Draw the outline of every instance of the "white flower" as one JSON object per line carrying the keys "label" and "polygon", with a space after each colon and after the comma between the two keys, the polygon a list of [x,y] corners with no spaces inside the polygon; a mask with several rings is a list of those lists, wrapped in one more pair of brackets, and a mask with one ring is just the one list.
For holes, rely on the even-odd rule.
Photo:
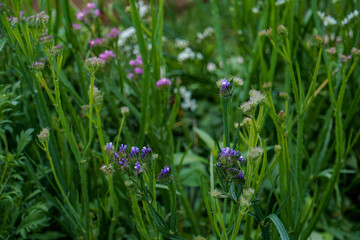
{"label": "white flower", "polygon": [[[180,105],[183,110],[189,110],[193,112],[196,110],[197,106],[196,101],[195,99],[191,99],[191,91],[187,91],[186,87],[183,86],[179,88],[180,95],[183,101],[181,103],[181,105]],[[177,93],[177,89],[174,89],[174,93]]]}
{"label": "white flower", "polygon": [[178,48],[182,48],[180,49],[184,48],[187,48],[189,44],[190,43],[186,40],[180,39],[181,38],[176,38],[175,41],[175,47]]}
{"label": "white flower", "polygon": [[341,25],[344,26],[350,23],[354,18],[358,16],[359,13],[358,10],[356,10],[354,11],[349,14],[341,21]]}
{"label": "white flower", "polygon": [[136,31],[134,27],[130,27],[126,29],[120,33],[118,42],[118,46],[123,46],[128,38],[133,37],[131,36],[135,36]]}
{"label": "white flower", "polygon": [[258,14],[259,12],[259,11],[258,7],[254,7],[253,6],[252,11],[254,14]]}
{"label": "white flower", "polygon": [[276,6],[278,6],[282,5],[287,1],[283,0],[277,0],[275,3]]}
{"label": "white flower", "polygon": [[145,16],[149,9],[148,5],[147,5],[141,0],[139,2],[139,4],[136,4],[139,11],[139,14],[142,19]]}
{"label": "white flower", "polygon": [[207,70],[210,72],[212,72],[216,70],[216,65],[214,63],[210,62],[207,64]]}
{"label": "white flower", "polygon": [[189,48],[187,48],[177,56],[178,61],[182,62],[188,59],[189,59],[193,60],[195,57],[195,53]]}
{"label": "white flower", "polygon": [[336,19],[330,16],[326,16],[324,12],[322,12],[318,11],[317,13],[321,20],[322,20],[325,27],[327,26],[336,25],[337,23]]}
{"label": "white flower", "polygon": [[205,38],[209,37],[214,33],[214,29],[212,27],[208,27],[202,32],[204,33],[197,33],[197,42],[202,42]]}

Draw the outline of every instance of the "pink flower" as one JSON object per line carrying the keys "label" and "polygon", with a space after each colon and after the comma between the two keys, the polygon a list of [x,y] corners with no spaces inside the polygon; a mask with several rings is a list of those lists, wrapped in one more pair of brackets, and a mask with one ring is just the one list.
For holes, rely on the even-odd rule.
{"label": "pink flower", "polygon": [[137,64],[138,63],[134,60],[130,60],[129,64],[132,66],[136,66]]}
{"label": "pink flower", "polygon": [[137,65],[143,65],[143,62],[140,54],[136,59],[135,62],[136,60]]}
{"label": "pink flower", "polygon": [[137,66],[134,70],[135,73],[138,74],[143,74],[144,72],[142,68],[138,67]]}
{"label": "pink flower", "polygon": [[115,58],[115,54],[110,50],[106,50],[106,51],[100,54],[99,57],[101,59],[105,61],[105,63],[108,59],[109,58]]}
{"label": "pink flower", "polygon": [[170,86],[171,86],[171,82],[170,79],[166,78],[164,78],[160,79],[160,80],[156,82],[156,87],[160,89],[166,88]]}
{"label": "pink flower", "polygon": [[134,76],[135,75],[131,72],[128,74],[128,78],[132,79]]}
{"label": "pink flower", "polygon": [[111,32],[106,34],[106,36],[109,38],[117,38],[115,37],[119,36],[120,32],[117,28],[113,28],[109,31]]}
{"label": "pink flower", "polygon": [[96,7],[94,3],[88,3],[87,5],[87,9],[90,10],[95,8]]}
{"label": "pink flower", "polygon": [[83,18],[87,15],[87,11],[85,10],[80,10],[80,11],[76,13],[76,18],[81,21],[82,19],[83,21]]}
{"label": "pink flower", "polygon": [[81,25],[77,23],[73,23],[75,24],[72,24],[73,29],[75,30],[79,30],[81,27]]}
{"label": "pink flower", "polygon": [[96,16],[100,16],[100,10],[98,9],[97,8],[94,12],[94,13]]}

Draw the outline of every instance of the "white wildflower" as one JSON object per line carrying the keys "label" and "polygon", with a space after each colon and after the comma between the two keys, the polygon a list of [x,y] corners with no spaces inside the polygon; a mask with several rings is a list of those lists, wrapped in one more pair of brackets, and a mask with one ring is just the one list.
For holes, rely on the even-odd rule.
{"label": "white wildflower", "polygon": [[330,16],[326,16],[324,12],[318,11],[317,13],[321,20],[322,20],[325,27],[330,26],[338,24],[337,23],[336,19]]}
{"label": "white wildflower", "polygon": [[133,36],[135,36],[136,31],[134,27],[130,27],[124,30],[120,33],[118,42],[118,46],[123,46],[126,42],[127,39]]}
{"label": "white wildflower", "polygon": [[216,70],[216,66],[213,62],[209,62],[207,65],[207,70],[210,72],[212,72]]}
{"label": "white wildflower", "polygon": [[178,48],[182,48],[180,49],[187,48],[189,46],[189,42],[187,40],[179,39],[181,38],[176,38],[175,41],[175,47]]}

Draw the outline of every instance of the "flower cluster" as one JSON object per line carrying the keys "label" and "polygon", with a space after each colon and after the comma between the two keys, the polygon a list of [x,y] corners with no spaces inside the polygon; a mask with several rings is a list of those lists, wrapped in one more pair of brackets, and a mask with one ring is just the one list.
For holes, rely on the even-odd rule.
{"label": "flower cluster", "polygon": [[15,27],[19,21],[20,18],[20,20],[28,25],[29,28],[33,28],[38,29],[45,30],[47,24],[49,20],[49,16],[44,13],[46,12],[43,11],[34,15],[27,17],[24,16],[23,11],[20,11],[19,14],[19,20],[18,18],[10,16],[11,17],[7,18],[11,27]]}
{"label": "flower cluster", "polygon": [[157,182],[160,183],[171,183],[173,180],[173,175],[171,174],[171,170],[169,166],[165,166],[161,171],[157,177]]}
{"label": "flower cluster", "polygon": [[183,62],[186,60],[193,60],[197,59],[201,60],[203,59],[203,55],[200,53],[196,53],[192,51],[192,49],[187,47],[183,52],[179,53],[178,57],[177,55],[177,60],[182,63]]}
{"label": "flower cluster", "polygon": [[221,172],[220,176],[222,176],[227,183],[230,184],[231,182],[238,183],[243,183],[244,179],[244,174],[245,161],[244,159],[238,150],[234,150],[227,147],[225,148],[222,148],[222,150],[218,155],[218,162],[216,165],[217,169]]}
{"label": "flower cluster", "polygon": [[227,80],[227,78],[223,78],[225,79],[220,79],[217,83],[217,85],[220,90],[220,94],[224,97],[230,96],[232,93],[232,83]]}
{"label": "flower cluster", "polygon": [[249,94],[250,96],[250,100],[242,104],[240,107],[244,113],[249,113],[256,109],[257,106],[265,103],[267,97],[258,91],[253,89],[254,90],[250,90]]}
{"label": "flower cluster", "polygon": [[107,41],[107,39],[105,38],[98,38],[94,39],[89,40],[89,42],[88,42],[90,47],[104,46],[104,45]]}
{"label": "flower cluster", "polygon": [[199,43],[203,41],[205,39],[212,36],[214,33],[214,29],[212,27],[208,27],[202,32],[204,33],[197,33],[197,42],[199,42]]}
{"label": "flower cluster", "polygon": [[143,62],[140,54],[136,59],[130,60],[129,64],[133,67],[133,70],[129,72],[128,77],[130,78],[134,78],[135,76],[139,76],[143,74],[144,73],[143,66]]}
{"label": "flower cluster", "polygon": [[82,21],[85,23],[88,23],[89,21],[89,19],[93,19],[99,16],[100,14],[100,10],[95,7],[97,6],[93,3],[88,3],[86,8],[81,10],[76,13],[76,16],[77,20]]}
{"label": "flower cluster", "polygon": [[330,26],[338,24],[337,23],[336,19],[330,16],[326,16],[324,12],[318,11],[317,13],[320,19],[322,20],[325,27]]}
{"label": "flower cluster", "polygon": [[34,69],[39,70],[45,69],[44,68],[45,64],[43,62],[35,61],[33,65],[32,65]]}
{"label": "flower cluster", "polygon": [[49,54],[52,56],[56,57],[57,55],[61,54],[62,50],[62,45],[57,45],[53,46],[49,51]]}
{"label": "flower cluster", "polygon": [[116,28],[112,28],[109,33],[106,34],[106,37],[110,39],[114,39],[118,37],[120,35],[120,31]]}
{"label": "flower cluster", "polygon": [[[181,103],[181,105],[180,105],[183,110],[189,110],[193,112],[197,109],[196,99],[191,99],[192,92],[187,90],[185,86],[183,86],[179,88],[180,96],[181,96],[183,101]],[[174,89],[174,93],[177,93],[177,89]]]}
{"label": "flower cluster", "polygon": [[166,78],[164,78],[160,79],[160,80],[156,82],[156,87],[159,89],[165,89],[170,86],[171,86],[172,83],[171,83],[170,79]]}
{"label": "flower cluster", "polygon": [[109,58],[115,58],[115,54],[110,50],[106,50],[106,51],[100,54],[99,57],[101,59],[104,61],[105,64],[106,62]]}
{"label": "flower cluster", "polygon": [[93,74],[102,67],[105,63],[106,62],[102,59],[95,57],[91,57],[93,58],[86,59],[86,66],[88,70],[91,74]]}
{"label": "flower cluster", "polygon": [[189,45],[189,41],[178,38],[176,38],[175,41],[175,47],[178,48],[183,49],[188,47]]}
{"label": "flower cluster", "polygon": [[359,13],[358,10],[355,10],[349,14],[341,21],[341,25],[344,26],[349,24],[354,18],[358,17]]}

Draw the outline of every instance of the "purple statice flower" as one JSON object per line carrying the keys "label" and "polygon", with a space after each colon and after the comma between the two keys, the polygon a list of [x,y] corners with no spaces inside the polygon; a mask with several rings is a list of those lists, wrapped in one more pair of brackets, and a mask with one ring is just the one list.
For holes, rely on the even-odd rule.
{"label": "purple statice flower", "polygon": [[136,147],[136,146],[132,146],[134,147],[131,147],[131,152],[130,150],[129,158],[130,158],[139,153],[139,148]]}
{"label": "purple statice flower", "polygon": [[78,30],[81,29],[81,25],[77,23],[73,23],[75,24],[72,24],[72,26],[74,30]]}
{"label": "purple statice flower", "polygon": [[144,73],[144,70],[140,67],[136,67],[134,70],[135,73],[140,75]]}
{"label": "purple statice flower", "polygon": [[111,32],[106,34],[107,38],[115,38],[120,35],[120,31],[116,28],[113,28],[109,31]]}
{"label": "purple statice flower", "polygon": [[120,158],[118,154],[115,152],[113,152],[114,157],[115,159],[119,159]]}
{"label": "purple statice flower", "polygon": [[90,73],[94,73],[99,69],[105,64],[105,61],[102,59],[95,57],[91,57],[93,58],[86,59],[86,66],[88,70]]}
{"label": "purple statice flower", "polygon": [[118,162],[122,167],[126,167],[127,161],[128,163],[128,158],[124,158],[122,159]]}
{"label": "purple statice flower", "polygon": [[141,165],[139,162],[136,162],[134,167],[135,171],[136,169],[138,173],[141,173],[142,172]]}
{"label": "purple statice flower", "polygon": [[242,171],[238,171],[240,172],[236,175],[235,174],[235,178],[239,179],[243,179],[244,177]]}
{"label": "purple statice flower", "polygon": [[171,170],[169,166],[165,166],[161,171],[157,177],[157,182],[162,183],[171,183],[173,179],[173,177],[171,173]]}
{"label": "purple statice flower", "polygon": [[343,54],[340,54],[340,58],[342,63],[345,63],[349,61],[352,57],[351,55],[347,56]]}
{"label": "purple statice flower", "polygon": [[151,148],[149,147],[143,147],[142,150],[141,158],[143,158],[147,157],[147,154],[148,156],[151,152]]}
{"label": "purple statice flower", "polygon": [[170,79],[166,78],[164,78],[160,79],[160,80],[156,82],[156,87],[160,89],[163,89],[168,87],[171,86],[171,82]]}
{"label": "purple statice flower", "polygon": [[121,144],[120,148],[119,149],[119,153],[125,152],[127,148],[127,145]]}
{"label": "purple statice flower", "polygon": [[219,81],[218,85],[220,89],[220,94],[223,96],[229,96],[231,93],[231,83],[225,78]]}
{"label": "purple statice flower", "polygon": [[110,50],[106,50],[106,51],[100,54],[99,57],[101,59],[105,61],[105,64],[108,59],[109,58],[115,58],[115,54]]}
{"label": "purple statice flower", "polygon": [[106,144],[106,148],[108,152],[112,151],[113,149],[113,143],[111,142],[107,143]]}
{"label": "purple statice flower", "polygon": [[53,35],[48,35],[50,36],[45,35],[45,36],[39,38],[39,41],[44,44],[51,44],[53,40]]}

